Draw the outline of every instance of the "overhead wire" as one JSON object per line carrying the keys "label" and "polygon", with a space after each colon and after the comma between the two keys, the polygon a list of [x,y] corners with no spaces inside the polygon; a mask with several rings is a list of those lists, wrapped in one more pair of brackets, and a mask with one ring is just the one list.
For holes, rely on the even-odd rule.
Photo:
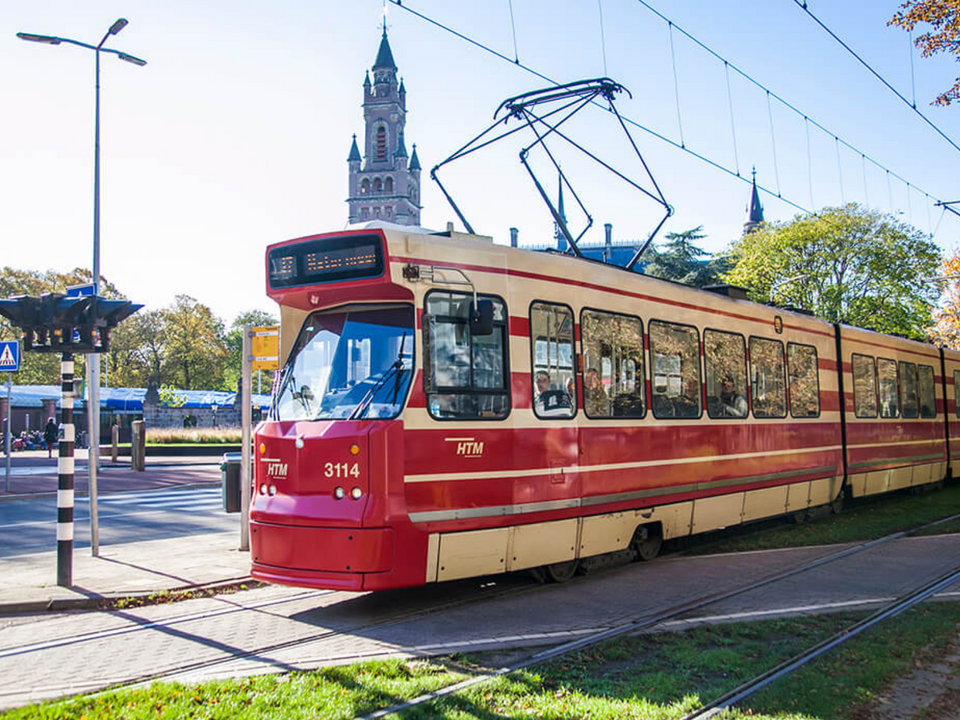
{"label": "overhead wire", "polygon": [[736,174],[739,178],[740,174],[739,161],[733,105],[732,97],[729,74],[729,67],[727,63],[724,63],[730,116],[731,128]]}
{"label": "overhead wire", "polygon": [[[414,16],[462,40],[495,57],[515,65],[530,74],[548,83],[556,85],[560,83],[534,68],[508,56],[435,19],[404,4],[402,0],[388,1]],[[768,95],[768,111],[772,128],[772,113],[769,109],[771,97],[801,117],[807,117],[803,112],[714,51],[643,0],[636,1],[718,60],[722,62],[750,83],[762,90]],[[750,182],[738,172],[682,144],[629,117],[623,116],[625,122],[721,171],[746,182]],[[872,164],[889,175],[906,184],[907,180],[891,170],[834,133],[812,118],[808,118],[809,123],[821,131],[833,137],[847,149],[861,156],[864,169],[864,184],[866,197],[866,160]],[[757,185],[758,190],[774,196],[791,207],[808,213],[812,210],[783,196],[780,191],[778,170],[775,159],[775,173],[778,187],[777,192],[761,184]],[[947,208],[956,215],[960,214],[952,208]]]}
{"label": "overhead wire", "polygon": [[794,0],[795,4],[799,6],[809,17],[825,31],[845,49],[873,75],[905,104],[909,107],[928,125],[935,131],[955,149],[960,153],[960,147],[916,107],[915,99],[913,104],[897,90],[867,62],[818,18],[810,10],[805,2],[801,0]]}
{"label": "overhead wire", "polygon": [[514,61],[517,65],[519,62],[518,49],[517,42],[517,38],[515,26],[514,13],[512,5],[512,0],[508,0],[510,14],[513,42],[515,53],[515,59]]}
{"label": "overhead wire", "polygon": [[607,66],[607,61],[605,43],[605,36],[603,20],[602,4],[602,0],[598,0],[598,11],[600,28],[601,44],[604,72],[604,76],[608,75]]}

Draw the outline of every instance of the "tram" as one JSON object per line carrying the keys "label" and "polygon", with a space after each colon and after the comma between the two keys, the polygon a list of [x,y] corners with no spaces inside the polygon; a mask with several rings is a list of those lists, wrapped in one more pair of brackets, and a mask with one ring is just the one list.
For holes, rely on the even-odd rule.
{"label": "tram", "polygon": [[280,305],[282,368],[275,382],[273,408],[255,432],[254,489],[250,511],[252,576],[272,583],[348,590],[379,590],[524,569],[557,581],[612,559],[653,558],[663,541],[783,514],[805,515],[818,506],[838,508],[844,498],[942,482],[960,452],[960,418],[956,417],[960,354],[750,301],[732,288],[696,289],[583,259],[495,244],[487,237],[374,222],[360,228],[271,244],[266,250],[266,292]]}

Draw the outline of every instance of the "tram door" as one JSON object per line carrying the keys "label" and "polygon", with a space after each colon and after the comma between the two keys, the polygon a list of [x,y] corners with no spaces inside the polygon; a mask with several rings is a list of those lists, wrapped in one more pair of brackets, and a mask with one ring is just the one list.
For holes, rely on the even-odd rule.
{"label": "tram door", "polygon": [[533,353],[534,411],[536,417],[547,422],[538,423],[543,434],[541,445],[545,467],[549,468],[549,486],[543,489],[543,496],[552,500],[574,499],[580,497],[579,476],[574,470],[579,463],[579,446],[578,429],[575,423],[577,404],[574,333],[575,327],[573,311],[566,305],[538,302],[531,307],[531,336]]}

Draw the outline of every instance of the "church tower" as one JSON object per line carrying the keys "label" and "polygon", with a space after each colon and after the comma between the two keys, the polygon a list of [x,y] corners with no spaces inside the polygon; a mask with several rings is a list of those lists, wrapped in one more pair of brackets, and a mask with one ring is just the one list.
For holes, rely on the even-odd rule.
{"label": "church tower", "polygon": [[364,99],[363,103],[365,126],[364,153],[361,157],[355,134],[347,159],[349,171],[349,223],[355,223],[378,219],[405,225],[420,225],[420,164],[414,143],[412,155],[408,156],[404,136],[406,108],[406,91],[403,81],[397,82],[397,70],[384,28],[374,67],[372,84],[369,71],[363,83]]}
{"label": "church tower", "polygon": [[756,171],[754,167],[752,172],[753,176],[751,201],[748,210],[748,219],[744,226],[744,235],[754,231],[764,222],[763,211],[756,183]]}

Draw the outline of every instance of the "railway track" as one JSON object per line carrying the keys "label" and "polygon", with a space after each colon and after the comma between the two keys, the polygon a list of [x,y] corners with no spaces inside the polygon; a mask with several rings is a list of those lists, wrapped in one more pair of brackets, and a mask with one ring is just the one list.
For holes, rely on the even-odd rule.
{"label": "railway track", "polygon": [[[542,640],[572,639],[548,650],[534,653],[518,663],[410,702],[421,704],[516,670],[563,655],[616,636],[649,628],[681,615],[808,571],[834,561],[860,553],[935,525],[957,519],[958,514],[940,520],[844,549],[754,582],[720,593],[708,594],[654,613],[647,612],[614,627],[554,633]],[[498,600],[538,592],[542,586],[531,583],[504,587],[482,584],[467,597],[443,599],[428,606],[388,613],[385,617],[375,620],[350,623],[335,629],[325,629],[288,640],[257,645],[246,649],[235,649],[227,654],[118,678],[101,692],[220,669],[229,664],[323,642],[339,637],[367,632],[373,629],[489,600]],[[251,603],[241,603],[231,596],[227,607],[179,615],[161,620],[109,628],[76,635],[16,646],[0,650],[0,660],[93,643],[121,636],[152,632],[168,632],[174,628],[241,613],[255,613],[286,604],[349,594],[323,590],[302,592],[288,597],[267,599]],[[339,663],[396,653],[394,649],[380,653],[343,654],[336,658]],[[77,692],[77,685],[49,689],[52,694],[68,695]],[[365,717],[372,719],[411,705],[404,704]],[[434,654],[445,651],[438,645],[425,650]],[[14,693],[0,692],[0,697]]]}
{"label": "railway track", "polygon": [[[651,615],[643,615],[614,627],[601,630],[541,652],[537,652],[504,667],[468,679],[434,692],[355,718],[355,720],[375,720],[403,710],[432,702],[494,679],[546,661],[554,659],[616,637],[649,629],[682,615],[778,582],[836,561],[877,547],[919,532],[928,528],[960,518],[958,514],[844,549],[763,579],[718,594],[702,596]],[[913,591],[906,596],[895,601],[885,609],[871,616],[874,620],[867,627],[901,612],[910,605],[900,607],[900,603],[914,597],[913,605],[960,579],[960,566],[937,580]],[[778,678],[785,674],[785,669],[779,668]],[[836,645],[821,649],[820,654]],[[750,689],[745,686],[739,691],[746,692]]]}

